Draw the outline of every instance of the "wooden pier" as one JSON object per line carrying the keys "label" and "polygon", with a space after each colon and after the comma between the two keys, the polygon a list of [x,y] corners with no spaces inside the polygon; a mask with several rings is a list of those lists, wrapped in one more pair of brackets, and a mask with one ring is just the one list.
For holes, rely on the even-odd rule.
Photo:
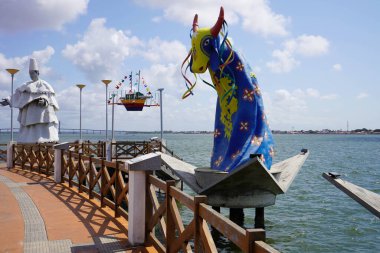
{"label": "wooden pier", "polygon": [[[18,247],[18,251],[34,252],[88,252],[218,252],[211,230],[217,231],[243,252],[278,252],[265,242],[265,229],[245,229],[232,222],[206,204],[206,196],[190,196],[174,186],[175,181],[162,181],[152,174],[150,161],[160,155],[149,153],[157,149],[161,150],[160,145],[143,143],[135,146],[128,144],[122,148],[123,152],[137,156],[138,160],[119,161],[120,157],[112,162],[105,160],[105,144],[100,142],[81,144],[70,143],[65,145],[23,144],[14,144],[6,150],[10,150],[12,159],[8,162],[8,170],[2,162],[0,188],[5,189],[0,197],[14,204],[0,206],[0,217],[7,217],[0,220],[0,227],[14,231],[16,240],[7,240],[8,244],[0,243],[0,251],[6,250],[4,245]],[[45,223],[45,234],[32,245],[27,237],[27,230],[22,232],[22,222],[26,227],[29,222],[19,216],[22,205],[15,200],[13,189],[17,192],[23,191],[30,199],[29,203],[36,206],[41,216],[40,223]],[[134,203],[145,207],[138,212],[132,212],[135,207]],[[184,209],[191,214],[186,220],[182,217]],[[142,242],[136,237],[142,233]],[[142,217],[144,222],[136,227]],[[142,185],[145,190],[136,191]],[[34,246],[41,250],[32,251]],[[58,248],[62,251],[51,250]],[[140,169],[135,172],[135,167]],[[84,235],[85,239],[78,234]]]}

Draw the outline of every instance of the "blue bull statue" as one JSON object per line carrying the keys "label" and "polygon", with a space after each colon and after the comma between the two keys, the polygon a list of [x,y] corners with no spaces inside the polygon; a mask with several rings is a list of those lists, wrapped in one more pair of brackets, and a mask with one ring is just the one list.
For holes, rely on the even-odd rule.
{"label": "blue bull statue", "polygon": [[[192,47],[184,63],[190,58],[190,62],[188,66],[193,73],[204,73],[208,68],[213,84],[205,82],[216,90],[218,95],[215,120],[214,142],[211,160],[211,168],[215,170],[230,172],[232,171],[252,157],[251,154],[258,154],[261,160],[265,165],[267,169],[270,169],[274,153],[272,135],[268,125],[267,118],[265,114],[262,96],[256,77],[253,73],[249,65],[237,52],[233,50],[228,38],[225,30],[224,11],[221,6],[219,17],[215,25],[211,28],[198,28],[198,15],[195,15],[192,28],[192,34],[191,39]],[[195,84],[193,84],[185,77],[189,90],[183,96],[184,99],[191,94]]]}

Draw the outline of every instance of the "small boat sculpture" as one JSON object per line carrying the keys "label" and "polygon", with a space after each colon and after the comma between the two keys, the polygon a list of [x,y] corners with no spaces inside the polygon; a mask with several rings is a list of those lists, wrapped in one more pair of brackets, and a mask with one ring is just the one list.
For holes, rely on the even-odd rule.
{"label": "small boat sculpture", "polygon": [[145,105],[146,100],[152,98],[152,96],[146,95],[140,92],[132,92],[134,93],[126,94],[124,97],[120,98],[120,102],[123,104],[127,111],[142,111]]}

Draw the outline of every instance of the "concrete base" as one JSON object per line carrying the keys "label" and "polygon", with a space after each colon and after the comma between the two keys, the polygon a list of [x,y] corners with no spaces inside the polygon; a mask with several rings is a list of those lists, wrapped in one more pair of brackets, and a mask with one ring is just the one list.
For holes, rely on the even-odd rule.
{"label": "concrete base", "polygon": [[129,193],[128,214],[129,218],[128,231],[128,240],[131,245],[135,246],[144,244],[145,238],[145,212],[146,198],[145,194],[146,188],[146,171],[129,171]]}
{"label": "concrete base", "polygon": [[13,145],[17,144],[17,142],[15,141],[10,141],[7,145],[7,168],[10,169],[14,167],[13,160]]}
{"label": "concrete base", "polygon": [[62,159],[62,150],[58,149],[55,149],[54,152],[54,179],[56,183],[61,183],[62,178],[61,174],[62,168],[61,169]]}

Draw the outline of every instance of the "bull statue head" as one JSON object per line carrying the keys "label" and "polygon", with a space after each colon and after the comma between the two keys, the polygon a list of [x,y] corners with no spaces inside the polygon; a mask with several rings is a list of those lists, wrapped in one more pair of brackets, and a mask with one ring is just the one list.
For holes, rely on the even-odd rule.
{"label": "bull statue head", "polygon": [[193,21],[193,33],[191,41],[192,44],[190,68],[193,73],[204,73],[211,64],[211,69],[216,69],[219,65],[219,57],[217,52],[219,45],[219,40],[218,35],[223,26],[224,20],[224,10],[221,6],[218,20],[212,28],[198,28],[198,15],[196,14]]}

